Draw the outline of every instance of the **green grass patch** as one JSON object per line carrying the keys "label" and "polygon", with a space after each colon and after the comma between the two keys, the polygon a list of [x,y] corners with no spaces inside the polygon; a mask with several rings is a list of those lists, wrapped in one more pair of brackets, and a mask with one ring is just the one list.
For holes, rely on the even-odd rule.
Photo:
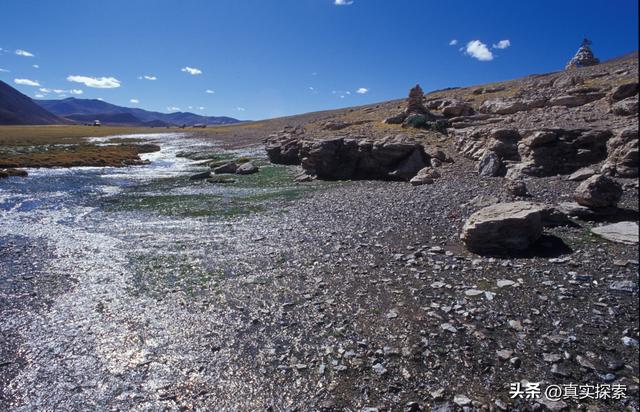
{"label": "green grass patch", "polygon": [[[288,166],[263,166],[259,172],[251,175],[213,175],[219,178],[234,178],[235,182],[225,183],[218,183],[205,181],[189,181],[187,176],[158,180],[134,187],[107,200],[106,209],[115,212],[123,211],[127,212],[138,211],[171,216],[196,217],[228,218],[256,213],[280,207],[303,196],[307,193],[326,185],[322,183],[315,183],[300,185],[294,184],[294,171]],[[189,193],[176,193],[176,191],[188,188],[190,185],[194,190]]]}

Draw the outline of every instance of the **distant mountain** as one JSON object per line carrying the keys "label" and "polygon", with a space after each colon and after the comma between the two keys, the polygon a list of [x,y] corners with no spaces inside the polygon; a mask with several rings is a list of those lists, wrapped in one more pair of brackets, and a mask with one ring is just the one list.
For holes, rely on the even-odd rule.
{"label": "distant mountain", "polygon": [[99,114],[74,114],[66,116],[66,118],[77,122],[84,123],[91,123],[95,120],[99,120],[103,124],[122,124],[120,125],[136,124],[141,121],[130,113],[101,113]]}
{"label": "distant mountain", "polygon": [[[62,100],[36,100],[38,104],[47,110],[59,116],[81,122],[99,120],[103,123],[155,126],[186,125],[203,124],[210,125],[229,124],[241,122],[236,119],[228,117],[203,116],[187,112],[164,113],[147,111],[139,108],[131,108],[114,105],[100,100],[88,99],[67,98]],[[125,118],[117,115],[131,114],[126,123],[120,122]]]}
{"label": "distant mountain", "polygon": [[65,123],[65,120],[51,113],[37,104],[32,99],[0,80],[0,125],[7,125],[36,124],[50,124]]}

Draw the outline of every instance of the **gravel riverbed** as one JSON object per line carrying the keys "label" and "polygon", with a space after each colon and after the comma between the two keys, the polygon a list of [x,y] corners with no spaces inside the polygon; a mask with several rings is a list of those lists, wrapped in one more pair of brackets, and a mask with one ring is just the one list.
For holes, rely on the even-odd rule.
{"label": "gravel riverbed", "polygon": [[[471,165],[462,159],[443,168],[443,177],[433,185],[413,187],[405,183],[365,181],[294,185],[290,177],[290,189],[311,188],[292,197],[277,196],[247,213],[190,215],[111,207],[113,199],[130,199],[141,184],[156,183],[158,175],[131,180],[149,167],[131,168],[114,177],[102,169],[62,172],[12,181],[0,198],[0,327],[2,331],[0,358],[0,409],[19,411],[44,410],[410,410],[536,410],[548,409],[638,410],[638,252],[635,246],[607,242],[588,232],[598,222],[576,221],[574,225],[546,229],[544,237],[530,254],[514,257],[482,257],[465,251],[458,237],[465,219],[491,197],[506,198],[499,178],[478,179]],[[509,386],[524,381],[552,384],[617,384],[625,386],[625,399],[512,400]],[[566,200],[577,184],[555,177],[528,181],[532,200],[551,203]],[[167,189],[172,193],[211,193],[214,183],[185,183],[191,166],[186,163],[161,179],[179,178]],[[621,205],[637,220],[638,187],[628,183]],[[226,200],[230,194],[214,192]]]}

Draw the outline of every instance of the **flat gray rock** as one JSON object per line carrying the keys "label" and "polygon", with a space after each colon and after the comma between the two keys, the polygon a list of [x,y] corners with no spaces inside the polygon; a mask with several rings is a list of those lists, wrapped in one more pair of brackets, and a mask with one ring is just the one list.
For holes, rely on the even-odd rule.
{"label": "flat gray rock", "polygon": [[541,211],[546,206],[529,202],[514,202],[510,203],[501,203],[483,208],[472,215],[467,220],[462,231],[461,238],[468,250],[478,253],[497,253],[524,250],[530,247],[542,234],[543,228],[542,224]]}
{"label": "flat gray rock", "polygon": [[637,222],[626,221],[592,228],[591,232],[613,242],[628,244],[638,244],[639,237],[638,233],[639,229]]}

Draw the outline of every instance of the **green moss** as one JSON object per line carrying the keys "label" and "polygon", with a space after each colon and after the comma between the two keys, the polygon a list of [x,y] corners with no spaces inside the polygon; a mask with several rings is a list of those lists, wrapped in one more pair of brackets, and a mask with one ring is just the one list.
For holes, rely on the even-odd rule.
{"label": "green moss", "polygon": [[129,262],[133,275],[129,288],[129,292],[135,295],[145,294],[154,297],[160,298],[169,293],[180,291],[185,292],[188,296],[195,297],[199,295],[205,290],[215,287],[218,281],[223,280],[227,275],[222,268],[208,270],[192,260],[189,255],[185,255],[180,252],[181,247],[172,253],[158,254],[134,254],[129,257]]}

